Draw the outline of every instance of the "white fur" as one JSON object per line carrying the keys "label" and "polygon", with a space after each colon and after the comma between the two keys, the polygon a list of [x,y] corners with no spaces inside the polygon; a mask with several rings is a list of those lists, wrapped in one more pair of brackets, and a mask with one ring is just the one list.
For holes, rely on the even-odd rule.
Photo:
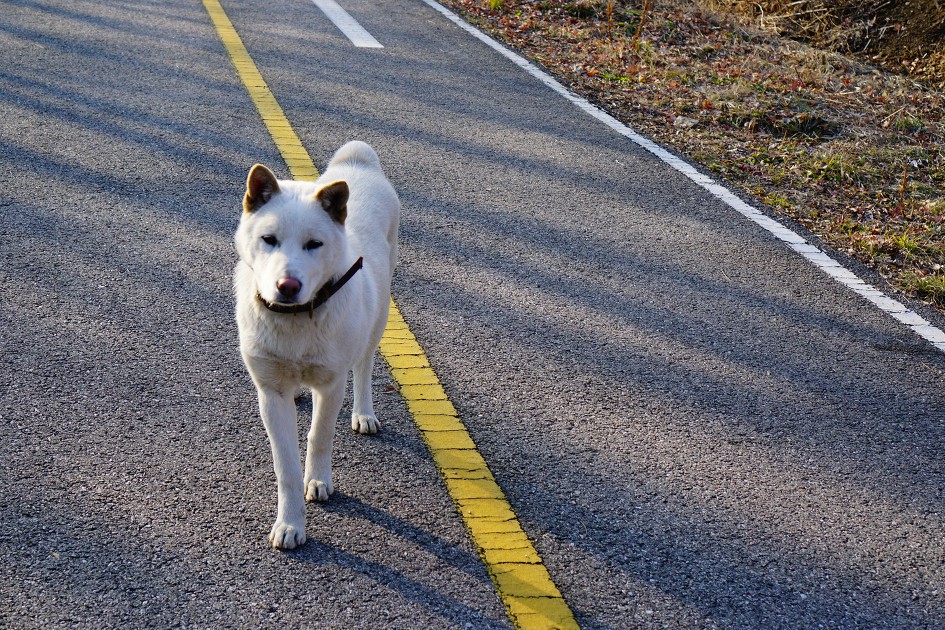
{"label": "white fur", "polygon": [[[371,376],[374,354],[387,321],[392,273],[396,262],[400,205],[396,194],[385,177],[375,152],[364,142],[351,142],[340,148],[316,183],[279,180],[279,192],[253,212],[244,211],[235,238],[240,259],[234,276],[241,354],[258,392],[260,413],[270,441],[278,487],[277,518],[268,537],[274,548],[291,549],[305,542],[305,501],[325,501],[332,492],[331,452],[336,420],[343,402],[348,372],[353,371],[354,400],[351,427],[361,433],[375,433],[380,428],[371,401]],[[360,255],[364,258],[363,268],[312,315],[271,313],[257,300],[257,293],[269,302],[276,299],[276,282],[290,274],[303,284],[296,301],[304,304],[330,279],[342,276]],[[311,388],[314,408],[303,477],[297,433],[297,413],[294,397],[300,385]],[[350,192],[344,226],[333,220],[314,197],[319,190],[338,180],[347,182]],[[266,246],[263,235],[276,235],[279,247]],[[306,250],[303,245],[312,239],[324,243],[318,249]]]}

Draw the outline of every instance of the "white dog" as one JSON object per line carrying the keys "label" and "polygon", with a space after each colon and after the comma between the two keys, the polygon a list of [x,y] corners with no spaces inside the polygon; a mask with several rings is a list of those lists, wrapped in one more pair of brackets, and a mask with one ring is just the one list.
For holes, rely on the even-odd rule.
{"label": "white dog", "polygon": [[[372,406],[371,375],[374,355],[388,318],[391,276],[396,262],[400,206],[398,197],[383,174],[377,154],[364,142],[349,142],[338,151],[316,183],[279,180],[265,166],[255,165],[249,173],[241,220],[235,238],[240,260],[236,267],[234,281],[242,357],[257,388],[260,413],[270,441],[278,487],[277,518],[268,537],[274,548],[291,549],[305,543],[305,501],[325,501],[332,492],[331,453],[336,421],[342,405],[349,371],[353,371],[353,401],[352,428],[361,433],[376,433],[380,428]],[[310,387],[313,398],[313,421],[308,436],[304,475],[301,468],[295,396],[300,386]]]}

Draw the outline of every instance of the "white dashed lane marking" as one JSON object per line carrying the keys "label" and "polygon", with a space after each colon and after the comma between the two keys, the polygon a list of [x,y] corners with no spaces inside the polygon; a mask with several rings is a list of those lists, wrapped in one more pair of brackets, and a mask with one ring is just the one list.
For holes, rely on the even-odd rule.
{"label": "white dashed lane marking", "polygon": [[334,0],[312,0],[315,5],[334,23],[337,28],[343,32],[356,47],[367,48],[384,48],[380,43]]}

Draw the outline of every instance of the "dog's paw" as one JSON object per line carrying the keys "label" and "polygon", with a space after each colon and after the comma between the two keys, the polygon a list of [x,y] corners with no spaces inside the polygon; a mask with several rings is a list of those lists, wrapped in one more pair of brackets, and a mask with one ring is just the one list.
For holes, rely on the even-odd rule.
{"label": "dog's paw", "polygon": [[289,524],[283,521],[276,521],[269,535],[269,541],[274,548],[281,550],[291,550],[305,543],[306,539],[304,528]]}
{"label": "dog's paw", "polygon": [[334,491],[332,482],[330,480],[326,482],[320,480],[312,479],[307,482],[306,487],[306,501],[313,502],[325,502]]}
{"label": "dog's paw", "polygon": [[376,417],[372,415],[352,414],[352,429],[361,434],[376,434],[380,429],[380,424]]}

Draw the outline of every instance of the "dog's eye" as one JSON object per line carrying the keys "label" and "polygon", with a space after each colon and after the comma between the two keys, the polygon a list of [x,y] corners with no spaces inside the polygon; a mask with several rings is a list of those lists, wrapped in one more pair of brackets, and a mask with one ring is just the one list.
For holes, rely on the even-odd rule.
{"label": "dog's eye", "polygon": [[308,251],[314,250],[322,246],[323,244],[322,242],[315,240],[310,240],[304,245],[304,249]]}
{"label": "dog's eye", "polygon": [[275,236],[271,235],[265,235],[261,237],[264,243],[270,246],[274,246],[278,245],[278,240]]}

